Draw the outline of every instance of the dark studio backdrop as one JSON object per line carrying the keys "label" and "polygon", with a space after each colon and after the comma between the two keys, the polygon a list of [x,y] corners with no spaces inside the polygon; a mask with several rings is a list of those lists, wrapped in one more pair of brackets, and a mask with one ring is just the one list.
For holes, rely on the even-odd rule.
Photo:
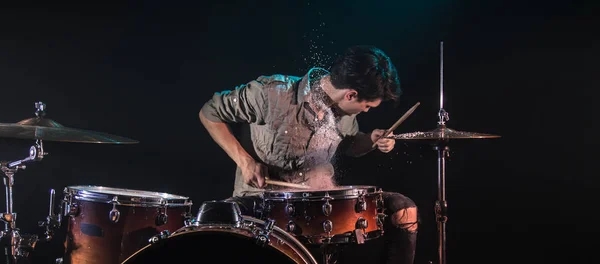
{"label": "dark studio backdrop", "polygon": [[[389,103],[358,116],[362,131],[389,127],[417,101],[422,104],[394,133],[435,129],[439,107],[439,41],[444,40],[444,107],[449,113],[448,127],[458,130],[502,135],[500,139],[453,141],[447,167],[447,198],[449,205],[448,238],[448,263],[484,262],[489,263],[543,263],[557,260],[566,263],[589,263],[597,245],[598,228],[594,216],[597,204],[598,179],[590,168],[599,139],[591,135],[598,114],[593,101],[598,85],[599,46],[597,8],[588,4],[563,1],[551,2],[419,1],[215,1],[188,3],[150,1],[113,4],[60,4],[5,6],[0,9],[0,85],[1,89],[0,122],[13,123],[34,116],[34,102],[41,101],[47,104],[47,117],[69,127],[109,133],[141,141],[135,145],[114,145],[44,142],[48,156],[18,172],[15,178],[14,209],[22,233],[43,233],[36,223],[47,216],[49,188],[57,189],[58,199],[66,185],[95,185],[164,192],[191,197],[194,213],[202,202],[231,196],[235,167],[226,154],[213,142],[198,120],[198,111],[214,92],[230,89],[262,75],[281,73],[301,76],[312,66],[327,66],[338,53],[352,44],[372,44],[386,51],[398,68],[404,93],[398,106]],[[436,234],[433,207],[436,197],[436,153],[430,146],[398,141],[395,150],[387,154],[375,151],[363,157],[338,159],[338,179],[342,185],[373,185],[410,196],[420,208],[421,220],[416,263],[435,260]],[[10,161],[26,157],[33,140],[1,138],[0,159]]]}

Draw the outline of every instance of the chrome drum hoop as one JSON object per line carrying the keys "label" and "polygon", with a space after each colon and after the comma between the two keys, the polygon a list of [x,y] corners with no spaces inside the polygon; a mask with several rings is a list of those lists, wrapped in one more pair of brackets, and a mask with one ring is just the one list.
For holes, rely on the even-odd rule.
{"label": "chrome drum hoop", "polygon": [[281,201],[285,200],[290,201],[321,201],[324,199],[353,199],[368,195],[372,195],[381,193],[381,190],[377,190],[377,186],[361,185],[350,185],[348,186],[341,186],[323,190],[292,190],[278,191],[274,190],[265,191],[263,194],[266,201],[270,200]]}
{"label": "chrome drum hoop", "polygon": [[66,198],[70,201],[73,199],[93,202],[106,203],[111,203],[125,206],[146,207],[171,207],[192,206],[192,201],[187,197],[167,193],[148,191],[108,187],[91,185],[81,185],[77,186],[71,186],[65,187],[63,192]]}

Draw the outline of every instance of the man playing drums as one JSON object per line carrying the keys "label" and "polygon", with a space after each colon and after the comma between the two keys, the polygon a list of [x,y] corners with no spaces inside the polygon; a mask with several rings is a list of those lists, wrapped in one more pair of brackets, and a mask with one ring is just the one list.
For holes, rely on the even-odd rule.
{"label": "man playing drums", "polygon": [[[378,106],[382,101],[396,100],[400,93],[398,74],[389,57],[380,49],[370,46],[355,46],[348,49],[333,64],[330,72],[321,68],[313,68],[302,77],[286,75],[261,76],[232,90],[217,93],[200,109],[199,118],[213,139],[237,165],[233,195],[229,200],[237,202],[244,215],[253,216],[267,185],[265,179],[270,179],[325,189],[335,186],[334,170],[330,160],[337,151],[356,157],[361,156],[373,150],[374,142],[379,151],[386,153],[394,149],[394,139],[380,138],[386,131],[377,128],[368,134],[359,131],[356,115]],[[383,225],[385,246],[383,259],[385,263],[413,263],[417,237],[417,207],[411,199],[399,193],[383,192],[386,217]],[[227,123],[249,123],[251,133],[252,149],[245,149],[231,132]]]}

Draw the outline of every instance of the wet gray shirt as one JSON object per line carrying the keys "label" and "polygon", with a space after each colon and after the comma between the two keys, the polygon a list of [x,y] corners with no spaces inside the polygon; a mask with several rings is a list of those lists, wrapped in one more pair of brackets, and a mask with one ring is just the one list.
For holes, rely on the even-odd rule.
{"label": "wet gray shirt", "polygon": [[[331,160],[342,140],[347,137],[356,135],[359,130],[355,115],[338,117],[334,116],[329,109],[322,119],[318,120],[314,112],[307,103],[308,96],[318,99],[316,95],[320,78],[329,73],[322,68],[313,68],[303,77],[284,75],[261,76],[232,90],[215,93],[209,101],[203,106],[202,111],[208,120],[219,122],[244,122],[250,124],[250,135],[254,150],[260,161],[269,167],[269,178],[302,184],[306,180],[303,172],[317,166],[329,166],[333,172]],[[236,170],[233,196],[255,195],[265,190],[252,187],[244,183],[239,166]]]}

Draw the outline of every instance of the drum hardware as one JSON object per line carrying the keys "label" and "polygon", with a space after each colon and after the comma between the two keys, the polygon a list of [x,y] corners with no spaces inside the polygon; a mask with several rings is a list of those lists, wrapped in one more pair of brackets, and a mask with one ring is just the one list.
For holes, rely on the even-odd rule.
{"label": "drum hardware", "polygon": [[188,212],[183,213],[184,222],[184,226],[188,226],[193,224],[195,221],[196,220],[191,213],[191,206],[188,211]]}
{"label": "drum hardware", "polygon": [[[281,263],[314,264],[318,263],[307,248],[293,236],[278,227],[273,219],[263,220],[248,216],[242,215],[239,207],[235,202],[219,201],[206,201],[200,207],[197,215],[193,224],[181,228],[172,233],[164,233],[156,235],[150,243],[124,260],[122,264],[151,263],[172,263],[187,262],[195,256],[209,254],[222,250],[222,245],[235,248],[237,252],[233,254],[227,254],[219,256],[220,262],[233,263],[247,262],[252,263]],[[259,251],[267,249],[263,252]]]}
{"label": "drum hardware", "polygon": [[292,221],[290,220],[287,224],[285,230],[290,233],[295,233],[296,231],[296,224]]}
{"label": "drum hardware", "polygon": [[446,160],[449,156],[449,141],[453,139],[484,139],[499,138],[500,136],[491,134],[468,132],[454,130],[447,127],[445,122],[449,121],[449,113],[444,109],[443,76],[443,40],[440,44],[440,108],[438,114],[437,128],[424,132],[419,131],[415,132],[400,134],[387,137],[398,140],[422,142],[426,142],[431,144],[437,153],[437,199],[434,206],[435,215],[436,215],[438,243],[438,264],[447,264],[446,251],[447,247],[446,232],[446,225],[448,218],[448,203],[446,200]]}
{"label": "drum hardware", "polygon": [[45,241],[51,241],[54,236],[55,231],[61,226],[62,218],[62,214],[55,214],[55,190],[51,188],[50,192],[49,213],[45,221],[39,221],[38,226],[45,228]]}
{"label": "drum hardware", "polygon": [[362,193],[360,193],[357,199],[356,207],[356,211],[358,212],[362,212],[367,210],[367,203],[365,201],[364,194]]}
{"label": "drum hardware", "polygon": [[274,226],[275,220],[271,219],[266,220],[266,221],[263,229],[258,230],[256,237],[256,242],[259,246],[264,247],[270,243],[270,235],[273,230]]}
{"label": "drum hardware", "polygon": [[[162,225],[167,224],[168,220],[167,209],[165,208],[158,208],[159,212],[157,216],[156,215],[155,223],[157,226],[161,226]],[[185,216],[185,212],[184,214],[181,216]]]}
{"label": "drum hardware", "polygon": [[323,207],[323,213],[325,216],[329,216],[330,215],[333,208],[332,209],[332,204],[328,202],[330,201],[328,200],[326,200],[322,207]]}
{"label": "drum hardware", "polygon": [[[0,233],[0,238],[5,255],[7,263],[15,263],[22,258],[27,258],[30,252],[34,250],[39,239],[37,235],[21,234],[16,225],[17,214],[13,209],[13,190],[16,172],[20,169],[26,169],[25,164],[34,161],[41,161],[48,153],[44,152],[43,141],[53,141],[87,143],[130,144],[139,143],[134,140],[109,134],[65,127],[54,120],[45,118],[46,105],[42,102],[35,102],[35,117],[22,120],[16,123],[0,123],[0,137],[35,140],[35,145],[30,147],[29,156],[23,159],[10,162],[4,161],[0,162],[0,169],[3,174],[3,181],[6,191],[6,211],[0,215],[0,220],[5,223],[5,228]],[[49,214],[44,221],[39,221],[38,225],[45,228],[43,240],[48,241],[52,240],[56,229],[60,227],[63,213],[74,215],[78,213],[77,206],[69,206],[61,207],[61,213],[56,214],[54,209],[55,199],[55,190],[50,190]]]}
{"label": "drum hardware", "polygon": [[24,169],[27,167],[23,164],[30,162],[40,160],[49,153],[44,152],[42,140],[36,140],[35,145],[30,147],[29,156],[20,160],[9,162],[4,161],[0,162],[0,170],[4,173],[3,182],[5,186],[6,202],[6,211],[0,216],[0,220],[5,223],[5,229],[0,232],[0,239],[3,245],[8,263],[16,262],[19,257],[26,257],[27,253],[26,251],[34,247],[37,241],[37,236],[33,235],[26,237],[22,236],[16,226],[16,219],[17,215],[13,210],[13,198],[14,176],[19,169]]}
{"label": "drum hardware", "polygon": [[[383,220],[386,215],[383,212],[383,190],[371,186],[342,186],[327,190],[293,190],[287,191],[269,190],[264,193],[262,209],[262,219],[275,219],[275,224],[295,237],[305,245],[318,246],[322,255],[322,264],[332,264],[337,262],[337,255],[339,247],[353,243],[361,244],[368,240],[380,237],[383,233]],[[375,220],[375,225],[370,224],[370,220]]]}
{"label": "drum hardware", "polygon": [[286,204],[285,210],[288,216],[292,217],[295,216],[295,208],[293,204],[287,203],[289,204]]}
{"label": "drum hardware", "polygon": [[232,202],[214,201],[205,201],[200,207],[194,225],[205,225],[222,224],[231,225],[238,228],[242,223],[243,218],[240,207],[236,203]]}
{"label": "drum hardware", "polygon": [[168,238],[171,234],[171,232],[167,230],[164,230],[159,233],[151,237],[148,241],[149,243],[153,244],[157,243],[162,240]]}
{"label": "drum hardware", "polygon": [[112,205],[112,209],[109,213],[109,218],[112,223],[117,223],[119,222],[121,213],[116,207],[119,203],[118,200],[118,196],[114,196],[111,202],[110,202]]}

